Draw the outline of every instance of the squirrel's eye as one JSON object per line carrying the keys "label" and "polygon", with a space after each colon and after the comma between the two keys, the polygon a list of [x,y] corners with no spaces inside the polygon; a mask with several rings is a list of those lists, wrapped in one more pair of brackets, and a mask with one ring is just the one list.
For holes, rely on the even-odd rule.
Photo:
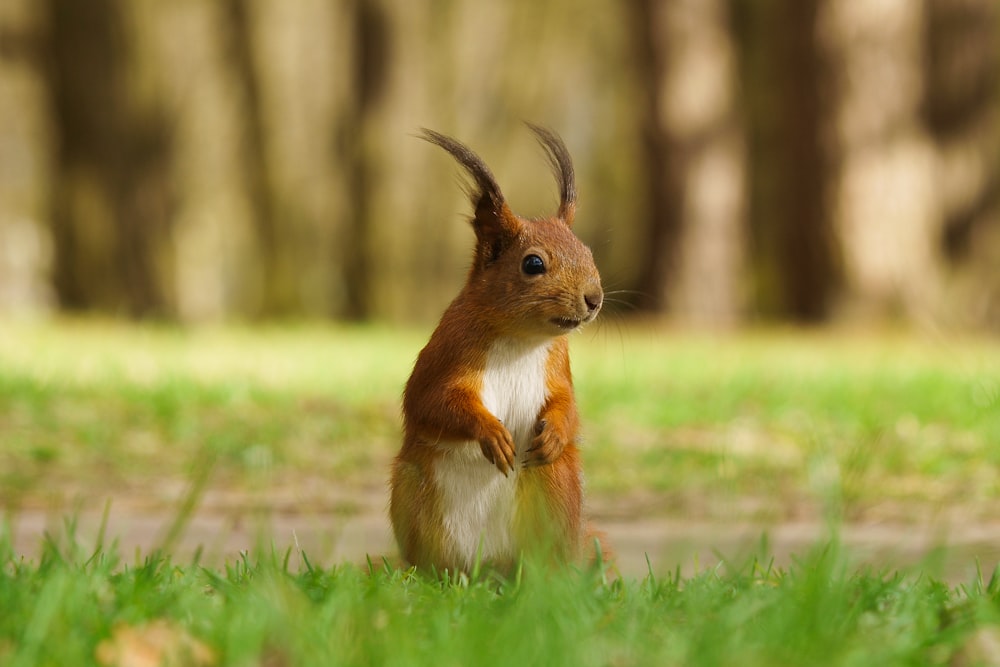
{"label": "squirrel's eye", "polygon": [[528,275],[537,275],[545,273],[546,269],[544,261],[537,255],[532,254],[524,257],[522,261],[522,271]]}

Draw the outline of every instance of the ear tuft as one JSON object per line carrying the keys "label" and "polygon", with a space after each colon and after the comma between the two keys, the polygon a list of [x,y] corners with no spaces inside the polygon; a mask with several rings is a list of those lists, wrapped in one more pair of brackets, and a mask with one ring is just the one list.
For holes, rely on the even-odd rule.
{"label": "ear tuft", "polygon": [[481,269],[496,261],[508,243],[518,232],[520,223],[507,205],[504,197],[491,171],[482,159],[464,144],[452,138],[429,129],[423,128],[421,138],[446,150],[462,165],[473,179],[476,187],[470,193],[475,212],[472,223],[477,237],[477,245],[475,259],[475,267]]}
{"label": "ear tuft", "polygon": [[476,153],[460,142],[450,137],[423,127],[421,138],[442,148],[451,154],[466,170],[473,179],[476,187],[472,193],[472,203],[478,213],[485,206],[498,214],[505,203],[504,197],[491,171],[485,163]]}
{"label": "ear tuft", "polygon": [[559,136],[549,129],[530,123],[526,123],[545,150],[549,162],[558,184],[560,197],[560,204],[558,212],[558,217],[565,221],[568,225],[572,225],[577,197],[574,168],[568,150]]}

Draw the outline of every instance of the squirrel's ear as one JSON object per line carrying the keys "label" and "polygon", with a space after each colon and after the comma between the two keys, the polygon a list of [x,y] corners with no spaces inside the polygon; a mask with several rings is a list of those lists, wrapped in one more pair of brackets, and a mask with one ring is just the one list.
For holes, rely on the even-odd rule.
{"label": "squirrel's ear", "polygon": [[557,215],[561,219],[569,226],[573,225],[577,197],[573,164],[567,148],[558,135],[546,128],[530,123],[526,123],[545,150],[548,159],[559,188],[560,204]]}
{"label": "squirrel's ear", "polygon": [[509,241],[515,237],[520,227],[520,223],[508,206],[502,193],[491,171],[480,157],[461,142],[440,133],[423,128],[421,138],[446,150],[465,168],[474,181],[475,186],[470,193],[475,212],[473,225],[477,238],[476,263],[477,267],[484,267],[496,259]]}
{"label": "squirrel's ear", "polygon": [[514,241],[522,224],[504,202],[498,210],[490,205],[483,205],[484,196],[477,207],[472,223],[477,239],[474,264],[477,269],[485,268],[497,260],[505,249]]}

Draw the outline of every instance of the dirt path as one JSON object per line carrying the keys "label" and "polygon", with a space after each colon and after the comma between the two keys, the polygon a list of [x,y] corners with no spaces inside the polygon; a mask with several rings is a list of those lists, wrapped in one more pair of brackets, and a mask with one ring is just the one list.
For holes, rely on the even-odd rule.
{"label": "dirt path", "polygon": [[[194,513],[166,549],[176,564],[188,563],[198,550],[201,563],[213,565],[237,559],[241,551],[273,546],[280,555],[291,548],[293,565],[298,563],[300,548],[313,563],[327,565],[344,562],[363,563],[367,554],[379,562],[383,554],[393,561],[395,549],[383,507],[384,497],[374,493],[350,513],[294,511],[242,511],[209,502]],[[597,525],[606,534],[621,573],[639,578],[647,573],[647,555],[655,573],[662,574],[679,568],[685,574],[717,566],[721,557],[740,567],[751,555],[761,552],[762,536],[766,534],[766,551],[780,567],[789,564],[795,555],[803,555],[830,535],[822,522],[804,520],[767,524],[743,520],[735,521],[629,516],[617,510],[603,514],[599,505],[591,508]],[[967,523],[939,520],[925,523],[849,523],[840,527],[840,536],[856,565],[871,565],[875,570],[920,567],[956,583],[970,581],[976,572],[977,558],[987,578],[1000,560],[1000,521]],[[115,543],[127,563],[163,545],[177,513],[124,506],[109,511],[103,544]],[[26,509],[9,517],[15,551],[32,560],[39,554],[45,534],[65,536],[65,514]],[[98,544],[103,512],[82,510],[76,516],[75,537],[86,553]]]}

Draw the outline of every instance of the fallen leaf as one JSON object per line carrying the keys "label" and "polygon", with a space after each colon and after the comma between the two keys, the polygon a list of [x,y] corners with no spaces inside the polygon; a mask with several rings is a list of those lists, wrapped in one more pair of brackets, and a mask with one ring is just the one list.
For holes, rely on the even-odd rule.
{"label": "fallen leaf", "polygon": [[185,630],[165,619],[159,619],[149,623],[133,626],[121,624],[113,629],[111,637],[100,642],[94,653],[98,663],[107,667],[206,667],[215,664],[216,658],[211,648],[191,635]]}

